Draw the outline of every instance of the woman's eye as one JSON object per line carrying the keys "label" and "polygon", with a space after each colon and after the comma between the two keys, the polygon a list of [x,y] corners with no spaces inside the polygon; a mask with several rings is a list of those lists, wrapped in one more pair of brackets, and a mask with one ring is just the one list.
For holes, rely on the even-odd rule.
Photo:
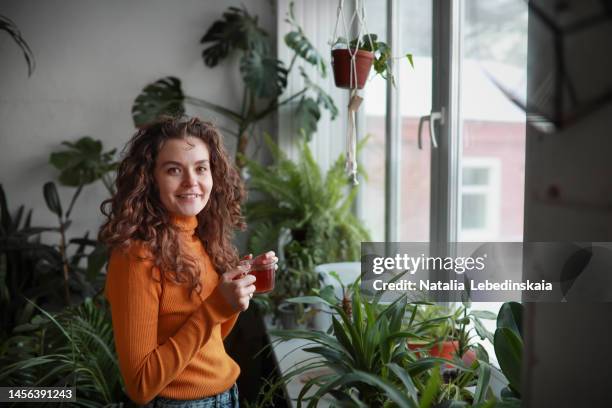
{"label": "woman's eye", "polygon": [[167,171],[168,174],[172,175],[176,175],[180,173],[180,169],[179,169],[175,167],[176,168],[169,168]]}
{"label": "woman's eye", "polygon": [[204,166],[201,166],[197,168],[197,170],[200,174],[201,173],[208,171],[208,168]]}

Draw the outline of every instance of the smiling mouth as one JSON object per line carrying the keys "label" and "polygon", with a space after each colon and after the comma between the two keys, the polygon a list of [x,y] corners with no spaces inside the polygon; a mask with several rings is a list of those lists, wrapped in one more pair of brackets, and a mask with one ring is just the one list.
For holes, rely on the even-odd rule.
{"label": "smiling mouth", "polygon": [[202,198],[203,196],[203,194],[180,194],[182,195],[177,195],[177,197],[182,198]]}

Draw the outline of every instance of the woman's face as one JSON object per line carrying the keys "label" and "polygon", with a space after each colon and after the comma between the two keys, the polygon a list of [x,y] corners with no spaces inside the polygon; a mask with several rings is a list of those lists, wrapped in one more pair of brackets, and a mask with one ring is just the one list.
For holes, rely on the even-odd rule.
{"label": "woman's face", "polygon": [[197,215],[205,206],[209,199],[213,184],[210,162],[210,156],[208,146],[200,139],[189,136],[183,139],[170,139],[165,142],[158,153],[155,165],[154,175],[158,188],[161,202],[168,212],[175,215],[188,216]]}

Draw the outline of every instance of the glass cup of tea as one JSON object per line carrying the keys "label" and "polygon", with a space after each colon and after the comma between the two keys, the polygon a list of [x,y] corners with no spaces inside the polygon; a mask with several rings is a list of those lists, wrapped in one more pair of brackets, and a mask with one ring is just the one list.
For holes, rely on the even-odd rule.
{"label": "glass cup of tea", "polygon": [[268,293],[274,289],[275,277],[275,273],[277,262],[267,263],[269,264],[264,264],[260,262],[256,262],[253,260],[249,260],[250,268],[249,274],[253,274],[256,278],[256,282],[254,283],[256,288],[255,293],[258,294]]}

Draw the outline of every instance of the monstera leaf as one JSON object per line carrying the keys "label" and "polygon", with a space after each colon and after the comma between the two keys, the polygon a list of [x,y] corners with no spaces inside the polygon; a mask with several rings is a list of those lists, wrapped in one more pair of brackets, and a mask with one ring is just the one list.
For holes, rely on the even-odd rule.
{"label": "monstera leaf", "polygon": [[117,164],[114,160],[116,149],[113,149],[107,152],[102,153],[102,143],[87,136],[85,136],[73,143],[67,141],[61,143],[69,149],[59,152],[55,152],[50,155],[50,163],[61,172],[59,178],[60,183],[67,186],[77,187],[83,185],[93,183],[102,177],[107,173],[116,169]]}
{"label": "monstera leaf", "polygon": [[331,119],[334,120],[338,114],[338,109],[335,104],[331,96],[325,92],[322,88],[310,80],[310,79],[303,69],[304,68],[300,67],[300,72],[304,80],[306,87],[317,94],[317,104],[322,106],[329,111],[331,115]]}
{"label": "monstera leaf", "polygon": [[256,51],[262,54],[266,54],[269,50],[267,39],[267,33],[258,26],[258,20],[256,16],[251,16],[245,8],[230,7],[223,15],[223,20],[215,21],[200,41],[201,44],[213,43],[202,51],[202,57],[205,64],[209,67],[214,67],[234,49],[240,49],[244,51]]}
{"label": "monstera leaf", "polygon": [[321,115],[319,107],[316,101],[309,97],[302,97],[299,103],[296,113],[296,117],[299,129],[303,131],[306,138],[309,142],[311,140],[312,136],[317,130],[317,123]]}
{"label": "monstera leaf", "polygon": [[136,99],[132,108],[132,116],[136,127],[143,127],[155,121],[161,114],[179,115],[185,113],[184,102],[185,98],[181,86],[181,81],[175,77],[166,77],[146,86],[141,93]]}
{"label": "monstera leaf", "polygon": [[285,44],[303,59],[318,69],[322,77],[326,78],[326,65],[324,59],[305,35],[302,29],[295,21],[293,10],[293,2],[290,2],[288,17],[285,21],[294,27],[294,31],[287,33],[284,38]]}
{"label": "monstera leaf", "polygon": [[255,51],[252,51],[244,56],[241,62],[240,68],[245,84],[259,97],[268,98],[275,97],[281,94],[287,85],[287,70],[284,66],[283,62],[274,58],[266,57]]}
{"label": "monstera leaf", "polygon": [[8,18],[4,16],[0,15],[0,30],[6,31],[10,35],[20,48],[22,51],[26,60],[28,67],[28,76],[31,76],[34,70],[35,66],[35,62],[33,54],[29,46],[22,36],[18,28],[15,23]]}

